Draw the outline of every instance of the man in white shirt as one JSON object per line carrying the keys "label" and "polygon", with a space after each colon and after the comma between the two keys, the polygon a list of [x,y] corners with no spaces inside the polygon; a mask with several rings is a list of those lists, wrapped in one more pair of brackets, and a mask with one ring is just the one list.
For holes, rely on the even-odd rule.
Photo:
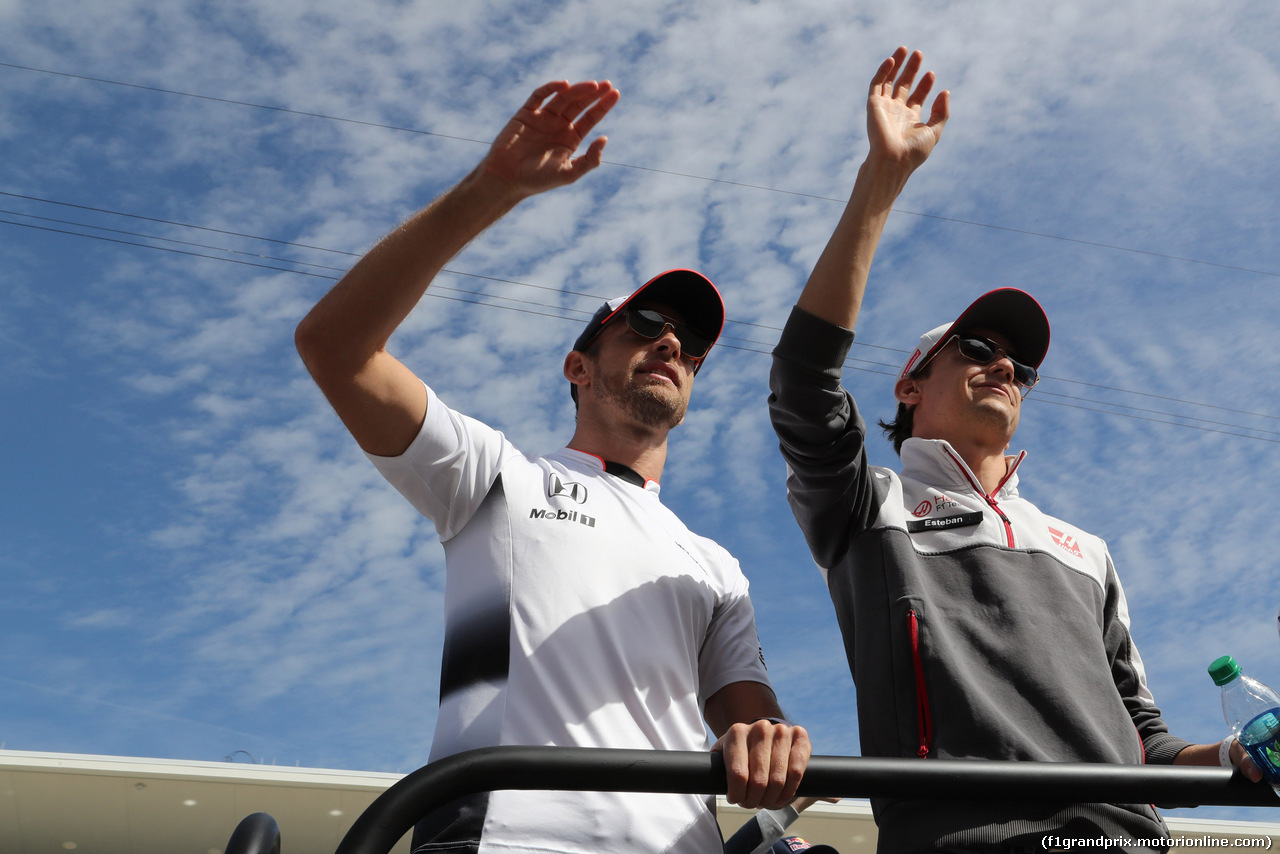
{"label": "man in white shirt", "polygon": [[[589,132],[619,100],[606,80],[540,86],[500,133],[486,157],[466,178],[381,241],[313,309],[297,328],[297,347],[316,382],[373,464],[436,526],[447,553],[446,628],[440,710],[431,759],[490,744],[529,744],[694,750],[708,747],[703,720],[719,738],[712,749],[724,751],[730,801],[750,807],[779,807],[793,798],[811,750],[805,730],[785,722],[765,673],[745,578],[735,560],[717,544],[692,533],[657,499],[669,431],[683,419],[696,373],[723,325],[723,305],[713,284],[694,271],[672,270],[600,308],[563,363],[579,409],[576,430],[566,449],[546,456],[524,455],[494,429],[451,410],[413,372],[386,351],[387,341],[450,258],[523,199],[573,182],[600,164],[605,137],[573,156]],[[671,851],[704,854],[722,845],[710,798],[682,795],[533,792],[500,792],[462,800],[425,818],[415,834],[414,851],[591,852]]]}

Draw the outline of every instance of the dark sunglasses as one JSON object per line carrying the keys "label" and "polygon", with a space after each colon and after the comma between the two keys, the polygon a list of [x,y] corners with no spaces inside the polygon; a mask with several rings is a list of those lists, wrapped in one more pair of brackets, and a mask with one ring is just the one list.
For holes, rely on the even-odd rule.
{"label": "dark sunglasses", "polygon": [[699,361],[704,359],[714,341],[684,323],[667,317],[651,309],[628,308],[625,313],[629,328],[642,337],[649,339],[658,339],[669,326],[680,343],[681,353],[692,360]]}
{"label": "dark sunglasses", "polygon": [[[1018,360],[1001,347],[990,340],[977,336],[956,334],[947,343],[955,339],[960,356],[974,362],[985,365],[995,361],[1002,356],[1008,358],[1013,368],[1013,379],[1022,387],[1024,396],[1039,380],[1038,372],[1035,368]],[[945,345],[935,350],[934,355],[941,351]],[[922,370],[928,362],[927,360],[917,371]]]}

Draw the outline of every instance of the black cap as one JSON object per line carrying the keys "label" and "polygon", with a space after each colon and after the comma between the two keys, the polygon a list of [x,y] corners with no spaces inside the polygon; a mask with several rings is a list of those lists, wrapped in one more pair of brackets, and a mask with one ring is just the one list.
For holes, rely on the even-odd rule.
{"label": "black cap", "polygon": [[585,351],[606,325],[613,321],[626,306],[637,300],[662,304],[679,313],[685,322],[707,338],[713,345],[723,329],[725,312],[721,296],[714,284],[700,273],[687,269],[674,269],[658,274],[629,295],[612,298],[599,307],[571,348],[576,351]]}
{"label": "black cap", "polygon": [[1050,329],[1046,314],[1036,300],[1025,292],[1014,288],[1000,288],[982,295],[960,314],[954,322],[939,326],[921,335],[917,346],[908,357],[898,375],[898,380],[911,375],[923,364],[929,361],[944,344],[955,334],[981,329],[986,329],[1002,334],[1009,342],[1017,358],[1038,369],[1049,349]]}

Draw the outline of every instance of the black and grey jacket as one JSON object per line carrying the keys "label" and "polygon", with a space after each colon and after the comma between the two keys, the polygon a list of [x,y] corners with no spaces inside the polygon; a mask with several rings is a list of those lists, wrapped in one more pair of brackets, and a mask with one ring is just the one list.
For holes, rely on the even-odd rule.
{"label": "black and grey jacket", "polygon": [[[1130,636],[1127,603],[1103,540],[1042,512],[1017,494],[1019,455],[999,488],[988,497],[959,455],[945,441],[910,439],[902,446],[902,474],[867,464],[865,424],[839,377],[854,334],[796,308],[774,353],[770,410],[788,468],[788,499],[831,592],[856,687],[862,753],[869,756],[1115,763],[1169,763],[1188,742],[1170,735],[1147,687],[1143,665]],[[1046,805],[873,799],[881,851],[999,845],[1040,849],[1040,836],[1160,838],[1168,833],[1151,805]]]}

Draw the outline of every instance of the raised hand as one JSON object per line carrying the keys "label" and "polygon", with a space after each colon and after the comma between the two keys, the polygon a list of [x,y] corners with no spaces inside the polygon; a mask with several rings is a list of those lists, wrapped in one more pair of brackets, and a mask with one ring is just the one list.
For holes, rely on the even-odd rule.
{"label": "raised hand", "polygon": [[944,90],[935,98],[927,123],[921,120],[923,106],[935,82],[935,74],[928,70],[915,85],[923,59],[921,51],[909,53],[906,47],[899,47],[878,69],[869,87],[867,115],[870,158],[880,158],[906,167],[912,171],[926,160],[938,140],[949,116],[949,92]]}
{"label": "raised hand", "polygon": [[620,94],[609,81],[584,81],[570,85],[567,81],[554,81],[537,88],[497,136],[480,168],[521,193],[531,194],[571,183],[599,165],[607,138],[603,136],[594,139],[583,154],[574,156],[588,134],[618,101]]}
{"label": "raised hand", "polygon": [[860,170],[846,209],[813,271],[797,304],[807,312],[846,329],[855,329],[873,259],[890,211],[915,169],[924,163],[939,140],[949,115],[949,92],[943,91],[935,99],[927,122],[921,121],[922,108],[936,80],[932,71],[925,73],[916,85],[923,58],[920,52],[909,53],[906,47],[899,47],[878,69],[870,84],[867,105],[869,153]]}

